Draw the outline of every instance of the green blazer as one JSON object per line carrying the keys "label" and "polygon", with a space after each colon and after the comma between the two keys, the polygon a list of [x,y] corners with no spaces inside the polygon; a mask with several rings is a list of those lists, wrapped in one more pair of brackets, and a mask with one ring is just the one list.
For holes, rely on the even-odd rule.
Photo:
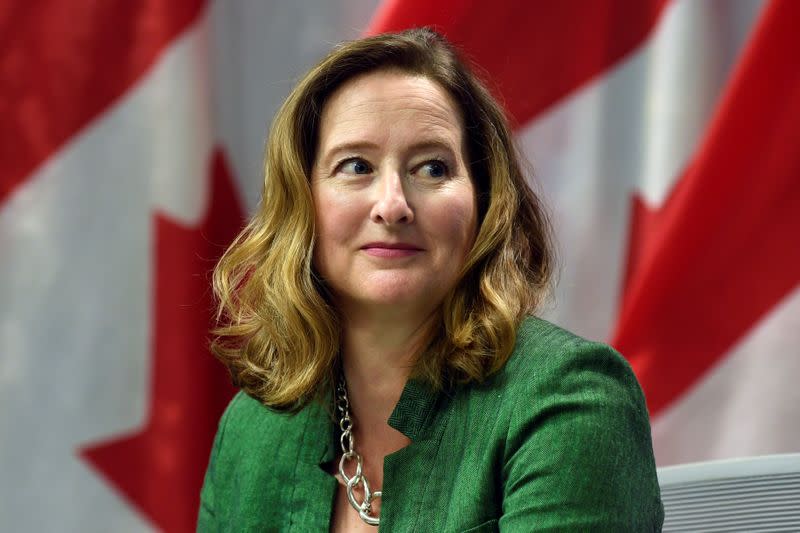
{"label": "green blazer", "polygon": [[[413,442],[385,459],[380,531],[471,532],[485,531],[530,532],[578,531],[641,532],[661,531],[663,512],[652,449],[648,416],[643,394],[627,362],[608,346],[584,340],[542,320],[530,317],[520,327],[514,352],[504,368],[479,384],[462,385],[437,393],[418,381],[409,380],[388,422]],[[235,396],[220,421],[201,495],[198,532],[290,531],[328,531],[337,483],[324,467],[335,459],[337,444],[331,410],[313,403],[296,415],[278,414],[241,392]]]}

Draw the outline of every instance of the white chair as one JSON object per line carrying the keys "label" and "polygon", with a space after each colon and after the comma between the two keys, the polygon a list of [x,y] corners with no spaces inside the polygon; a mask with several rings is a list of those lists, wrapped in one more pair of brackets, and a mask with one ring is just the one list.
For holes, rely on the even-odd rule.
{"label": "white chair", "polygon": [[718,532],[800,532],[800,453],[706,462],[664,467],[657,469],[665,511],[664,532],[689,532],[693,533]]}

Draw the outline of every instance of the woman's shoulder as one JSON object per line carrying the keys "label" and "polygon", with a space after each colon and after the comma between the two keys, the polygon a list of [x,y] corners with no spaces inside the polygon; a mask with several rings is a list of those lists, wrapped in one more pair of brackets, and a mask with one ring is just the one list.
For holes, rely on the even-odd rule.
{"label": "woman's shoulder", "polygon": [[290,430],[293,426],[303,425],[311,405],[307,406],[296,412],[288,412],[276,410],[265,405],[259,400],[248,394],[243,390],[239,390],[228,404],[221,421],[238,433],[251,432],[261,436],[264,429],[269,429],[273,431],[277,429]]}
{"label": "woman's shoulder", "polygon": [[598,351],[613,350],[608,345],[587,339],[536,316],[528,316],[523,320],[518,329],[516,342],[513,357],[522,353],[544,356],[556,353],[562,356],[568,356],[590,350]]}
{"label": "woman's shoulder", "polygon": [[509,401],[518,423],[535,418],[540,411],[571,409],[581,406],[582,418],[591,427],[604,424],[611,428],[623,425],[635,429],[636,434],[649,442],[649,417],[644,394],[628,361],[613,348],[605,343],[588,340],[539,318],[529,317],[524,320],[519,329],[515,349],[505,366],[494,379],[494,384]]}
{"label": "woman's shoulder", "polygon": [[[507,497],[508,508],[514,510],[504,516],[505,525],[521,524],[534,515],[543,526],[562,524],[565,512],[573,519],[577,530],[590,530],[604,524],[603,530],[630,531],[659,531],[663,515],[655,469],[647,408],[644,395],[628,362],[609,345],[585,339],[538,318],[527,318],[520,327],[514,352],[497,377],[498,392],[502,390],[507,411],[504,441],[506,486],[518,488]],[[551,513],[536,497],[547,493],[559,500],[558,513]]]}
{"label": "woman's shoulder", "polygon": [[326,422],[324,410],[311,403],[295,414],[273,411],[242,391],[234,396],[220,420],[202,490],[198,531],[262,531],[282,522],[288,516],[284,511],[284,502],[290,501],[297,485],[298,471],[302,471],[304,479],[325,473],[318,468],[319,459],[328,446],[332,449],[330,434],[332,424]]}
{"label": "woman's shoulder", "polygon": [[229,427],[233,431],[250,428],[253,426],[252,421],[255,425],[279,423],[280,419],[270,410],[255,399],[247,394],[244,390],[239,390],[230,401],[223,414],[220,420],[220,428],[224,426],[227,431]]}
{"label": "woman's shoulder", "polygon": [[640,390],[628,361],[613,348],[605,343],[589,340],[538,317],[530,316],[523,321],[518,329],[514,351],[501,372],[510,384],[517,382],[521,385],[542,385],[552,380],[563,382],[566,377],[578,374],[608,374],[621,380],[625,385]]}
{"label": "woman's shoulder", "polygon": [[230,401],[220,420],[217,437],[220,448],[225,450],[225,454],[253,457],[256,449],[275,450],[275,447],[282,448],[279,444],[295,437],[299,438],[307,429],[308,419],[313,406],[309,405],[295,413],[277,411],[266,406],[241,389]]}

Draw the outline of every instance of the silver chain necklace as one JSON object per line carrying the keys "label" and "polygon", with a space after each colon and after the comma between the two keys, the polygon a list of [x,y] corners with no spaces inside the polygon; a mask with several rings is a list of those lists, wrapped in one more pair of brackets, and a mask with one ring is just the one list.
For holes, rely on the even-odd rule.
{"label": "silver chain necklace", "polygon": [[[363,472],[363,460],[361,456],[354,448],[353,424],[350,415],[350,411],[345,380],[342,374],[337,384],[335,401],[336,407],[339,412],[339,426],[341,430],[340,440],[342,456],[339,462],[339,472],[346,485],[347,497],[352,507],[358,512],[360,517],[369,525],[378,526],[380,522],[380,518],[371,514],[373,500],[382,496],[382,491],[371,492],[366,478]],[[348,477],[345,471],[345,463],[351,460],[356,460],[356,472],[352,477]],[[359,484],[363,484],[364,496],[363,502],[358,502],[353,491]]]}

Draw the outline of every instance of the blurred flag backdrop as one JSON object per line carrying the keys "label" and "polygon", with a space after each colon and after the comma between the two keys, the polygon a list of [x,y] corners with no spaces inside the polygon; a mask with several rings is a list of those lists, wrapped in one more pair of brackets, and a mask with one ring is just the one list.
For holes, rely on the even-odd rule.
{"label": "blurred flag backdrop", "polygon": [[584,336],[613,343],[632,363],[648,398],[659,465],[745,455],[800,451],[800,150],[800,34],[791,27],[800,17],[800,3],[789,0],[598,0],[473,2],[465,0],[218,1],[6,1],[0,13],[0,531],[192,531],[200,486],[218,416],[232,393],[227,376],[205,348],[212,307],[208,284],[211,266],[258,201],[262,147],[271,116],[298,76],[340,39],[431,24],[463,48],[508,108],[522,151],[532,163],[535,187],[551,206],[562,264],[555,302],[543,315]]}

